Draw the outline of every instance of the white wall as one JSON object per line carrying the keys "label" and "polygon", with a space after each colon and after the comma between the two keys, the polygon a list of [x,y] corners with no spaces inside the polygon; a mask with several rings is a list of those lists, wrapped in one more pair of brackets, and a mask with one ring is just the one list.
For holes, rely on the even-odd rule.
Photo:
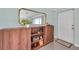
{"label": "white wall", "polygon": [[[0,28],[7,28],[20,26],[20,24],[18,22],[18,9],[16,8],[0,8]],[[58,29],[57,25],[58,27],[57,22],[57,13],[53,11],[48,10],[50,9],[44,8],[30,8],[33,10],[40,11],[38,12],[43,12],[47,14],[48,22],[49,24],[54,25],[55,31],[55,36],[57,36],[57,27]]]}
{"label": "white wall", "polygon": [[75,17],[74,15],[75,23],[75,38],[74,42],[75,40],[75,45],[79,47],[79,8],[74,10],[74,13]]}

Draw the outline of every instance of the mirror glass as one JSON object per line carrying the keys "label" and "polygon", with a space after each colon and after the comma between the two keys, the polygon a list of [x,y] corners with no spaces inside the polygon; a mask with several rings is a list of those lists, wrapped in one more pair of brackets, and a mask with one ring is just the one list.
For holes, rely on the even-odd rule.
{"label": "mirror glass", "polygon": [[45,22],[46,18],[46,14],[44,13],[32,10],[23,8],[19,9],[19,19],[20,17],[19,22],[21,25],[32,24],[32,25],[39,24],[37,25],[41,24],[45,24],[46,20]]}

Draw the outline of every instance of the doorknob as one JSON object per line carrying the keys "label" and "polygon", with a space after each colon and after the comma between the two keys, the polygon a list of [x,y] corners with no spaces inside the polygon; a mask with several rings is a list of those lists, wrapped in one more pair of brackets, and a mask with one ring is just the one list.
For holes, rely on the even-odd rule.
{"label": "doorknob", "polygon": [[72,26],[74,26],[73,24]]}
{"label": "doorknob", "polygon": [[72,29],[74,29],[73,27]]}

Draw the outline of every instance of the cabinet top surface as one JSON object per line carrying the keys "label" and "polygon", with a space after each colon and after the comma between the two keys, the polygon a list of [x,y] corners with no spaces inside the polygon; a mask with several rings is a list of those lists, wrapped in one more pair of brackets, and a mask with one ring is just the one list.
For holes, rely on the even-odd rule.
{"label": "cabinet top surface", "polygon": [[10,27],[0,28],[0,30],[11,29],[23,29],[21,28],[27,29],[39,27],[43,27],[47,25],[31,25],[28,27],[24,26],[20,26]]}

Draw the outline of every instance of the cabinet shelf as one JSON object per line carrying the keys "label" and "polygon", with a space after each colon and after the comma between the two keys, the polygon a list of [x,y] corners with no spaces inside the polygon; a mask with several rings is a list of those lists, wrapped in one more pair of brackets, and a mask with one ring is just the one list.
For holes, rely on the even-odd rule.
{"label": "cabinet shelf", "polygon": [[33,44],[40,41],[41,40],[43,41],[43,39],[39,39],[40,40],[37,40],[31,43]]}
{"label": "cabinet shelf", "polygon": [[31,35],[31,48],[32,50],[36,50],[47,44],[49,42],[54,41],[52,40],[53,38],[53,27],[50,26],[46,26],[44,27],[32,28]]}
{"label": "cabinet shelf", "polygon": [[32,44],[39,42],[39,40],[32,42]]}
{"label": "cabinet shelf", "polygon": [[43,39],[39,39],[41,40],[37,40],[34,42],[32,42],[32,49],[37,49],[41,47],[42,45],[43,47]]}
{"label": "cabinet shelf", "polygon": [[[43,46],[43,40],[41,45],[40,40],[39,40],[35,42],[32,42],[32,49],[36,49],[34,50],[38,49]],[[42,39],[41,38],[41,40],[42,40]]]}
{"label": "cabinet shelf", "polygon": [[38,45],[40,46],[34,47],[33,46],[32,50],[36,50],[42,47],[43,46]]}
{"label": "cabinet shelf", "polygon": [[42,36],[43,34],[43,32],[39,33],[36,33],[31,35],[32,37],[35,36]]}

